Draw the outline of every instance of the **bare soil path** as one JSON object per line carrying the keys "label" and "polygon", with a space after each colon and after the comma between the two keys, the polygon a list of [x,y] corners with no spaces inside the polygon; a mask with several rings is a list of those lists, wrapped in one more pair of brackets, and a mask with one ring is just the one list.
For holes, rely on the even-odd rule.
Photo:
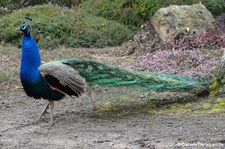
{"label": "bare soil path", "polygon": [[[91,94],[86,93],[80,98],[68,97],[56,103],[54,117],[54,124],[51,128],[48,124],[49,119],[48,115],[39,121],[37,120],[46,103],[46,100],[35,100],[26,96],[21,87],[19,79],[19,75],[20,49],[9,46],[0,47],[1,64],[0,71],[0,146],[1,149],[21,148],[38,149],[44,148],[55,149],[119,149],[160,148],[225,148],[225,113],[223,109],[225,104],[221,101],[223,107],[218,110],[217,103],[211,102],[215,99],[200,100],[185,104],[174,104],[157,107],[149,105],[139,108],[134,108],[134,110],[126,110],[126,106],[121,110],[110,110],[110,104],[104,104],[119,91],[116,91],[99,88],[94,88]],[[89,58],[94,58],[100,61],[120,66],[123,66],[124,62],[133,64],[135,57],[120,57],[116,55],[118,48],[96,49],[68,49],[62,48],[55,50],[42,50],[43,61],[47,61],[61,58],[78,56]],[[123,98],[128,94],[136,100],[140,99],[142,93],[136,97],[132,90],[127,89],[119,92]],[[101,104],[105,105],[100,108],[95,108]]]}

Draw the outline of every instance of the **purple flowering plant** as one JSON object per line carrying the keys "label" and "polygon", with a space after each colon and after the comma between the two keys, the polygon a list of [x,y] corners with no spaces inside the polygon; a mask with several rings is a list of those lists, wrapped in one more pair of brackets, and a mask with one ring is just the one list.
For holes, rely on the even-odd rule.
{"label": "purple flowering plant", "polygon": [[225,24],[224,26],[225,20],[225,13],[217,17],[216,18],[216,23],[218,24],[219,32],[217,32],[207,29],[203,30],[205,31],[199,35],[193,35],[191,34],[183,36],[183,37],[172,42],[162,43],[161,49],[153,50],[151,49],[145,52],[138,56],[138,62],[142,70],[152,72],[172,74],[194,75],[199,76],[207,76],[211,74],[215,69],[220,61],[223,51],[225,47]]}

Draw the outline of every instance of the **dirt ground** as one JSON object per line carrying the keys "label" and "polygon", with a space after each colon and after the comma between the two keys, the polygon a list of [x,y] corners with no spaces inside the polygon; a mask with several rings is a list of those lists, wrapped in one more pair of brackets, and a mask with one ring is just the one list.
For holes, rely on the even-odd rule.
{"label": "dirt ground", "polygon": [[[139,93],[133,89],[112,89],[98,88],[92,89],[91,93],[84,94],[81,98],[67,97],[55,104],[54,122],[53,126],[49,126],[49,115],[38,121],[39,115],[48,101],[42,100],[35,100],[26,96],[22,89],[19,78],[20,49],[6,45],[0,48],[1,63],[0,74],[0,148],[5,149],[23,148],[36,149],[46,148],[53,149],[87,149],[91,148],[96,149],[137,149],[142,148],[146,149],[177,148],[225,148],[225,105],[222,101],[219,105],[211,99],[198,99],[190,103],[180,104],[174,104],[159,106],[154,106],[150,104],[136,108],[130,108],[125,105],[121,110],[110,108],[110,102],[118,102],[111,98],[116,96],[118,100],[122,98],[124,100],[128,98],[134,101],[142,99],[144,93]],[[99,61],[123,67],[124,63],[134,64],[135,57],[118,56],[120,48],[94,49],[67,49],[63,48],[55,50],[44,50],[41,52],[44,61],[77,56],[96,59]]]}

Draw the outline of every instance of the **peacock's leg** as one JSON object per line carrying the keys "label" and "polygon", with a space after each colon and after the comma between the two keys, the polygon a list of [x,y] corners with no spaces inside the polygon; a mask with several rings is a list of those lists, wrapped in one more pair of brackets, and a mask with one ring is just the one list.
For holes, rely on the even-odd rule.
{"label": "peacock's leg", "polygon": [[42,112],[42,113],[39,118],[39,121],[43,115],[44,116],[47,112],[48,115],[48,112],[47,111],[49,107],[49,103],[48,103],[45,108]]}
{"label": "peacock's leg", "polygon": [[51,127],[53,123],[53,119],[54,105],[54,101],[53,100],[49,100],[49,105],[51,110],[50,115],[50,125]]}

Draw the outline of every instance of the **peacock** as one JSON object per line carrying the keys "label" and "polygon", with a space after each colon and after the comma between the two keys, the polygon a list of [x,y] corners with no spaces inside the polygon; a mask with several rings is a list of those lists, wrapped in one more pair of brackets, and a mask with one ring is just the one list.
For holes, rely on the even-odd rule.
{"label": "peacock", "polygon": [[91,59],[79,58],[63,59],[42,63],[41,58],[37,44],[31,33],[30,29],[29,24],[32,19],[29,17],[25,18],[29,20],[25,23],[20,25],[17,29],[23,32],[22,41],[22,51],[20,71],[20,77],[22,85],[24,90],[27,95],[36,99],[43,99],[48,100],[48,103],[40,115],[39,119],[48,112],[48,109],[50,109],[50,126],[53,122],[54,102],[62,99],[66,96],[74,96],[78,97],[82,95],[86,91],[88,86],[97,85],[95,84],[109,87],[130,86],[139,86],[147,90],[169,90],[174,91],[193,90],[197,90],[201,88],[204,88],[207,83],[207,79],[203,79],[200,81],[187,76],[159,74],[147,72],[125,69],[108,65],[103,64]]}

